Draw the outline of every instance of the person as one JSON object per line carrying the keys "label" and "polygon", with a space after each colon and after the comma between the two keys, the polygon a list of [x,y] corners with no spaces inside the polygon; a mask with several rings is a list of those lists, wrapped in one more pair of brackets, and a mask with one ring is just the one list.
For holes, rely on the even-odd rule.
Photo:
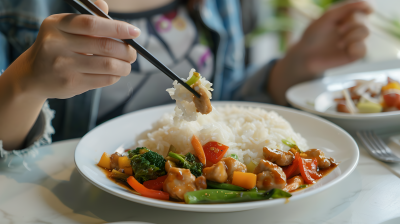
{"label": "person", "polygon": [[0,77],[0,152],[3,157],[11,154],[28,155],[31,149],[52,142],[51,136],[56,130],[55,139],[62,139],[81,136],[97,124],[118,115],[143,108],[172,102],[165,90],[171,87],[172,81],[140,56],[136,57],[136,51],[131,47],[116,40],[134,38],[180,76],[185,78],[192,67],[214,83],[213,100],[256,100],[286,105],[285,91],[294,84],[319,77],[324,70],[349,63],[362,58],[366,52],[365,40],[369,31],[356,15],[372,13],[371,7],[364,1],[339,5],[311,23],[299,41],[292,46],[283,58],[271,61],[251,77],[246,76],[244,70],[244,51],[239,2],[235,0],[156,0],[152,1],[130,0],[98,0],[94,3],[116,20],[109,20],[94,16],[74,14],[74,10],[63,1],[43,0],[0,0],[0,71],[4,71]]}

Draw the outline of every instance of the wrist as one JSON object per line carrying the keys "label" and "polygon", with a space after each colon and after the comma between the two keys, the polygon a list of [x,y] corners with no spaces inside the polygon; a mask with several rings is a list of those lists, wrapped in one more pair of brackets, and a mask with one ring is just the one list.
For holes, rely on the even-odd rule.
{"label": "wrist", "polygon": [[10,67],[4,71],[4,72],[0,77],[0,88],[3,89],[2,94],[5,94],[2,96],[7,96],[13,101],[25,101],[30,104],[39,104],[37,103],[43,104],[47,99],[39,94],[32,88],[30,86],[26,78],[24,78],[24,75],[13,69],[11,64]]}
{"label": "wrist", "polygon": [[312,72],[309,65],[309,57],[307,54],[307,50],[302,48],[301,44],[296,44],[290,48],[284,58],[278,61],[275,65],[271,70],[270,76],[266,87],[268,91],[275,103],[282,105],[287,105],[287,102],[285,96],[287,90],[292,86],[298,83],[302,82],[307,81],[316,77],[317,75]]}

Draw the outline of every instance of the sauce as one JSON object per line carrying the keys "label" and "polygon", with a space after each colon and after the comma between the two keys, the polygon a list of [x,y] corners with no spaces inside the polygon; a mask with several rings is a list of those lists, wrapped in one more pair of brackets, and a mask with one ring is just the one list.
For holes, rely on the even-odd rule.
{"label": "sauce", "polygon": [[[321,174],[322,176],[319,180],[328,175],[331,172],[336,168],[339,164],[335,162],[331,162],[331,166],[327,168],[318,170],[318,174]],[[312,184],[307,184],[307,186],[303,188],[299,188],[295,190],[291,191],[290,192],[290,193],[300,191],[308,187],[314,185]],[[316,181],[317,183],[318,181],[318,180]]]}
{"label": "sauce", "polygon": [[[99,168],[105,175],[109,180],[113,182],[119,186],[132,193],[138,195],[140,195],[140,193],[139,193],[133,189],[130,185],[122,181],[120,181],[110,177],[111,171],[98,166]],[[171,200],[167,200],[170,202],[182,204],[186,204],[184,202],[180,202]]]}
{"label": "sauce", "polygon": [[99,167],[108,179],[121,187],[129,191],[134,194],[139,195],[141,195],[131,187],[130,186],[130,185],[122,181],[120,181],[110,177],[111,171],[103,168],[101,167]]}

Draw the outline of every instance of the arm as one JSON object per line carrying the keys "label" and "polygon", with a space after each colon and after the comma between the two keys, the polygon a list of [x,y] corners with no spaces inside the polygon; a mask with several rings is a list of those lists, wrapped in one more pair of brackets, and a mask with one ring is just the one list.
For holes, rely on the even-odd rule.
{"label": "arm", "polygon": [[[36,120],[43,104],[49,98],[68,98],[82,93],[89,90],[113,84],[118,81],[121,76],[127,76],[130,72],[130,64],[136,60],[136,53],[134,49],[123,43],[107,38],[101,38],[105,36],[120,39],[136,38],[140,33],[138,29],[126,23],[119,21],[113,21],[102,18],[84,15],[64,14],[57,14],[44,19],[35,43],[9,66],[0,77],[0,137],[6,150],[18,149],[22,146],[26,137]],[[107,5],[102,0],[95,3],[107,12]]]}
{"label": "arm", "polygon": [[285,57],[278,62],[272,70],[268,81],[266,85],[266,89],[277,104],[286,105],[285,92],[292,86],[298,83],[310,80],[318,77],[327,69],[343,65],[357,60],[363,57],[366,52],[366,47],[364,41],[368,34],[368,29],[362,22],[357,19],[357,13],[368,14],[373,10],[365,1],[341,5],[325,13],[322,17],[315,21],[307,28],[300,41],[293,46],[287,53]]}

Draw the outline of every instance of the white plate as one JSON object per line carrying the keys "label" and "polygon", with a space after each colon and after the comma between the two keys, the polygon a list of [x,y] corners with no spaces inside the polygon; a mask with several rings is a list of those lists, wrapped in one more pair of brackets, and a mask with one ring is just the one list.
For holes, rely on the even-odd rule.
{"label": "white plate", "polygon": [[[151,124],[157,120],[165,113],[173,111],[175,105],[166,105],[142,110],[121,116],[105,123],[97,127],[84,136],[78,145],[75,152],[75,162],[78,169],[85,178],[96,186],[105,191],[122,198],[147,205],[170,209],[203,212],[228,212],[253,209],[263,207],[281,205],[285,203],[284,199],[269,200],[253,202],[224,204],[215,204],[209,205],[205,204],[195,205],[182,204],[148,198],[133,194],[108,179],[102,171],[96,165],[100,158],[103,152],[112,153],[121,148],[128,148],[134,144],[135,137],[143,131],[151,128]],[[342,180],[352,172],[357,165],[359,154],[357,145],[351,136],[342,129],[328,121],[307,113],[292,109],[283,107],[264,104],[244,102],[212,102],[215,107],[230,104],[234,104],[238,106],[252,107],[256,107],[268,110],[274,110],[290,122],[295,131],[301,133],[302,136],[307,139],[308,143],[311,148],[320,148],[329,156],[334,158],[341,163],[335,170],[312,186],[296,193],[290,199],[291,201],[305,198],[330,187]]]}
{"label": "white plate", "polygon": [[351,114],[336,112],[334,100],[334,93],[343,89],[353,86],[356,79],[367,80],[374,80],[381,82],[385,82],[388,76],[397,80],[400,80],[400,69],[390,69],[392,70],[375,71],[333,76],[311,81],[298,84],[289,89],[286,94],[286,98],[290,104],[299,109],[319,115],[337,124],[350,132],[358,130],[372,129],[376,130],[383,129],[389,129],[398,128],[400,125],[400,111],[378,113],[362,114]]}

